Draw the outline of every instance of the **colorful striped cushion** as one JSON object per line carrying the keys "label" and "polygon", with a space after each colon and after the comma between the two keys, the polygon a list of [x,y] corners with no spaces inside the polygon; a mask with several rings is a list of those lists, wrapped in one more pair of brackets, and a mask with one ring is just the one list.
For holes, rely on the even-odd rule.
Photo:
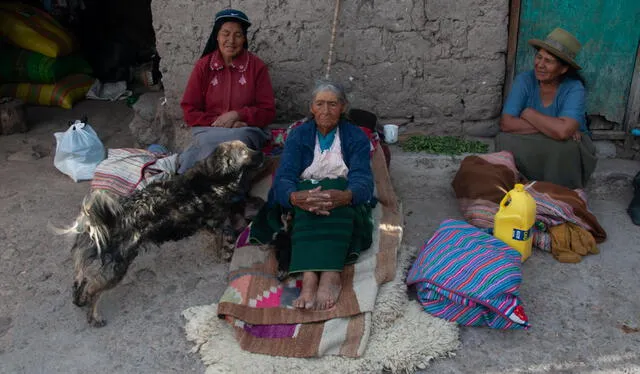
{"label": "colorful striped cushion", "polygon": [[520,254],[501,241],[464,221],[445,220],[434,235],[424,246],[409,272],[406,281],[408,285],[415,285],[420,303],[429,314],[467,326],[485,326],[501,329],[526,329],[530,326],[519,297],[519,289],[521,281],[521,265]]}
{"label": "colorful striped cushion", "polygon": [[176,172],[176,161],[177,155],[163,156],[147,150],[131,148],[110,148],[108,151],[108,157],[97,166],[91,184],[91,190],[99,189],[107,190],[120,196],[127,196],[131,194],[136,190],[141,190],[154,181],[166,180],[171,178]]}
{"label": "colorful striped cushion", "polygon": [[28,104],[48,106],[58,106],[67,109],[71,109],[76,102],[84,99],[95,80],[95,79],[87,75],[81,74],[74,74],[68,76],[53,84],[19,83],[9,83],[0,85],[0,97],[6,96],[20,99]]}

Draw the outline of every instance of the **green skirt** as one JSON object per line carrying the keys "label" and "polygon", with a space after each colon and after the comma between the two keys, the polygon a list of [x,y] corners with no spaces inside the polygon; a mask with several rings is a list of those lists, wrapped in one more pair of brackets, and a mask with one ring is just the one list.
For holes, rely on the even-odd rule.
{"label": "green skirt", "polygon": [[[343,206],[330,210],[331,214],[327,216],[319,215],[294,207],[291,229],[292,243],[292,251],[289,272],[294,273],[308,271],[342,271],[346,264],[356,263],[361,251],[368,249],[372,245],[373,223],[371,205],[367,203],[356,206]],[[267,243],[282,226],[280,218],[284,211],[279,205],[269,207],[265,204],[252,223],[251,236],[253,241]],[[308,190],[322,185],[322,189],[329,189],[346,190],[348,181],[341,179],[325,179],[318,182],[303,181],[298,184],[298,190]]]}
{"label": "green skirt", "polygon": [[596,166],[595,148],[590,138],[584,134],[579,142],[573,140],[561,141],[552,139],[542,134],[521,135],[501,132],[496,138],[496,151],[508,150],[514,154],[516,165],[520,173],[529,180],[546,181],[573,189],[585,187]]}

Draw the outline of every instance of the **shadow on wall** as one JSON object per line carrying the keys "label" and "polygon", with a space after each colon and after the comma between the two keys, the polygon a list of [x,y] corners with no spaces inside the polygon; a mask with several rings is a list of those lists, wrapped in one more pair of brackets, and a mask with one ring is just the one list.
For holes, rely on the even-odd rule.
{"label": "shadow on wall", "polygon": [[133,81],[137,69],[141,69],[141,65],[150,64],[153,76],[144,79],[153,79],[152,83],[160,81],[159,58],[156,49],[156,38],[152,23],[151,0],[138,0],[134,1],[120,0],[103,1],[97,0],[84,0],[85,8],[80,11],[74,30],[80,42],[82,50],[94,70],[94,76],[104,82],[127,81]]}

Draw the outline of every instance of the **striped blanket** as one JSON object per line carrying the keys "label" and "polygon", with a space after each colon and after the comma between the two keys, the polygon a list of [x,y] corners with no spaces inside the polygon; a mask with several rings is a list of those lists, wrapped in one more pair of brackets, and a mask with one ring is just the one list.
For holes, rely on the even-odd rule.
{"label": "striped blanket", "polygon": [[446,220],[424,246],[409,272],[406,281],[408,285],[415,285],[419,301],[427,312],[435,316],[467,326],[485,326],[501,329],[527,329],[529,324],[519,296],[519,289],[521,281],[521,262],[519,253],[494,237],[462,221]]}
{"label": "striped blanket", "polygon": [[242,349],[252,352],[277,356],[300,357],[316,357],[328,355],[339,355],[347,357],[358,357],[362,355],[367,345],[372,323],[371,314],[380,285],[393,279],[396,271],[396,256],[402,233],[402,215],[389,176],[382,148],[377,147],[372,158],[372,165],[376,186],[376,195],[379,201],[372,213],[374,221],[373,243],[369,249],[363,252],[356,263],[345,267],[342,275],[343,289],[336,306],[328,310],[314,311],[296,309],[291,306],[292,301],[300,294],[301,278],[289,278],[282,282],[277,280],[277,262],[273,250],[267,246],[249,244],[246,233],[240,236],[230,266],[229,283],[218,305],[218,315],[229,322]]}
{"label": "striped blanket", "polygon": [[[494,217],[499,209],[499,204],[504,195],[502,189],[511,190],[515,183],[523,182],[520,178],[513,156],[510,152],[504,151],[490,154],[469,156],[464,158],[452,183],[460,208],[466,221],[477,227],[487,229],[493,228]],[[537,207],[536,225],[534,226],[533,245],[538,248],[550,252],[552,240],[547,228],[565,223],[572,223],[590,232],[598,244],[606,239],[606,233],[599,223],[596,217],[589,211],[586,201],[586,195],[583,190],[573,190],[547,182],[536,182],[527,190],[536,201]]]}
{"label": "striped blanket", "polygon": [[107,190],[121,196],[128,196],[137,189],[141,189],[150,183],[156,181],[170,179],[176,172],[176,161],[177,155],[173,155],[165,157],[147,150],[130,148],[108,149],[108,157],[97,166],[91,185],[91,189],[98,189]]}

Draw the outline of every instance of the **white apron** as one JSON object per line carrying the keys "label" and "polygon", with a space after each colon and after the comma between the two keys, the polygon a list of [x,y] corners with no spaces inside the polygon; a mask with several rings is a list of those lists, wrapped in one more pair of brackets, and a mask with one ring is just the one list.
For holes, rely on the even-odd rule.
{"label": "white apron", "polygon": [[314,158],[310,166],[305,169],[301,175],[301,179],[306,180],[314,180],[318,181],[327,178],[331,179],[342,178],[346,179],[349,171],[342,157],[341,144],[338,130],[336,132],[334,140],[330,148],[324,151],[321,151],[319,142],[317,136],[316,139],[314,154]]}

